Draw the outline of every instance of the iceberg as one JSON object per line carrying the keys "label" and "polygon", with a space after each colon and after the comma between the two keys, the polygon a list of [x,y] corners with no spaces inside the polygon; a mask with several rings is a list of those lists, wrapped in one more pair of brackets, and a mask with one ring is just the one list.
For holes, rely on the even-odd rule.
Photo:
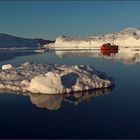
{"label": "iceberg", "polygon": [[110,88],[114,85],[112,80],[111,80],[106,76],[101,76],[100,73],[95,71],[92,66],[76,65],[70,65],[50,64],[35,64],[30,62],[26,62],[17,67],[11,66],[10,64],[11,68],[5,69],[1,69],[0,72],[0,89],[3,90],[3,89],[8,90],[15,91],[36,93],[49,94],[59,94],[76,92],[85,91],[96,89]]}
{"label": "iceberg", "polygon": [[102,44],[107,43],[115,44],[119,46],[119,48],[131,47],[134,48],[140,48],[140,30],[138,29],[129,27],[119,32],[116,32],[102,35],[98,36],[84,37],[85,38],[79,37],[75,37],[59,36],[54,43],[46,44],[42,47],[44,48],[58,50],[64,50],[75,49],[73,50],[80,49],[99,49]]}

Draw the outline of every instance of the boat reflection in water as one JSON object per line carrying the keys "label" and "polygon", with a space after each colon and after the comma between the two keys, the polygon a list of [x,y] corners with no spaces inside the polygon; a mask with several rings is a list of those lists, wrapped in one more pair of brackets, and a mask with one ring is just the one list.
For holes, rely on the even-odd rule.
{"label": "boat reflection in water", "polygon": [[100,50],[102,55],[107,56],[112,56],[116,55],[117,52],[118,54],[118,50],[117,49],[115,50],[116,49],[112,50],[108,50],[110,49],[104,50],[106,49],[102,49]]}

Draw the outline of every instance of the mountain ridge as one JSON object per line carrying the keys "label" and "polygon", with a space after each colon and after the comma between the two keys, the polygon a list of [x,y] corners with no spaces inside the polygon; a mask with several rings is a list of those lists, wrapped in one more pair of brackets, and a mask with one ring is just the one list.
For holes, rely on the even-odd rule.
{"label": "mountain ridge", "polygon": [[41,38],[35,38],[33,39],[21,37],[11,35],[4,33],[0,33],[0,48],[11,48],[16,47],[14,48],[18,47],[20,48],[23,47],[31,48],[30,47],[32,48],[36,48],[40,46],[46,44],[54,42],[50,40],[46,40]]}

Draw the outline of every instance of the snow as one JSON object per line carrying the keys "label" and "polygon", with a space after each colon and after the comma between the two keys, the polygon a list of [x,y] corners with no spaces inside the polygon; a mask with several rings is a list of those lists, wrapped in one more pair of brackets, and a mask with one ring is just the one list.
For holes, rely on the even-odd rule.
{"label": "snow", "polygon": [[0,90],[4,89],[8,90],[26,92],[38,93],[49,94],[58,94],[74,92],[85,91],[92,89],[97,89],[108,88],[112,86],[112,81],[106,78],[107,77],[101,78],[97,72],[90,66],[86,66],[82,65],[78,66],[79,65],[75,65],[67,66],[69,65],[51,64],[34,64],[29,62],[25,62],[27,63],[22,64],[18,67],[13,67],[12,69],[0,70]]}
{"label": "snow", "polygon": [[60,36],[57,38],[56,39],[55,43],[48,44],[44,45],[44,48],[55,49],[55,50],[62,49],[66,50],[69,49],[99,49],[102,44],[107,43],[113,43],[113,37],[114,39],[114,44],[119,45],[120,48],[127,47],[140,47],[140,30],[138,29],[129,27],[119,32],[116,32],[103,35],[99,36],[94,36],[82,38],[75,38],[64,36]]}

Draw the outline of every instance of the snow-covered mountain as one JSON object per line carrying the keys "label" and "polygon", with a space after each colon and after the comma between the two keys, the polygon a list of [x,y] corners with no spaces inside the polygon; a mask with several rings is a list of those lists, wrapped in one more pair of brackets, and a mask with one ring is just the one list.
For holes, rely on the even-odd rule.
{"label": "snow-covered mountain", "polygon": [[31,47],[38,47],[39,45],[43,45],[51,42],[52,41],[41,39],[36,39],[38,38],[34,39],[29,39],[25,38],[17,37],[10,35],[2,33],[0,33],[0,48],[16,48],[20,47],[18,48],[24,47],[28,47],[26,48]]}
{"label": "snow-covered mountain", "polygon": [[67,37],[65,36],[61,36],[57,38],[54,44],[52,43],[44,46],[44,47],[48,47],[56,49],[84,49],[99,48],[102,44],[107,43],[113,43],[117,45],[119,45],[120,49],[122,47],[140,47],[140,30],[138,29],[129,27],[119,32],[116,32],[102,35],[98,36],[93,36],[82,38],[78,37],[78,38]]}

